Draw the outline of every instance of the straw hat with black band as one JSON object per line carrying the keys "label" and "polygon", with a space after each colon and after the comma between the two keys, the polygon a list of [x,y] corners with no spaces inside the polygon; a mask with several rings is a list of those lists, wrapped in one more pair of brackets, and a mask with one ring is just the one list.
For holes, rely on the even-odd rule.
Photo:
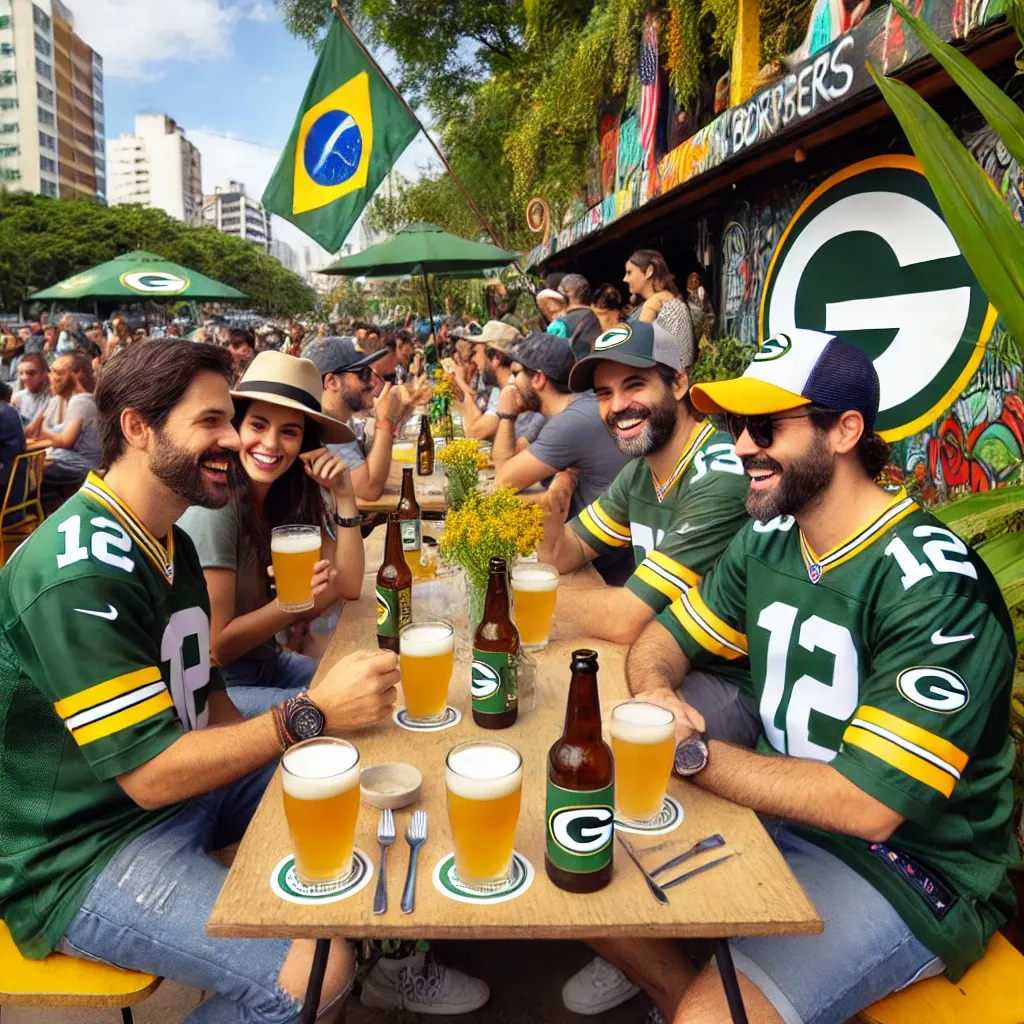
{"label": "straw hat with black band", "polygon": [[349,427],[340,421],[322,413],[322,378],[316,366],[311,360],[288,355],[279,351],[267,350],[256,355],[236,387],[230,393],[234,400],[261,401],[302,412],[319,425],[322,440],[327,443],[338,443],[355,441],[355,435]]}

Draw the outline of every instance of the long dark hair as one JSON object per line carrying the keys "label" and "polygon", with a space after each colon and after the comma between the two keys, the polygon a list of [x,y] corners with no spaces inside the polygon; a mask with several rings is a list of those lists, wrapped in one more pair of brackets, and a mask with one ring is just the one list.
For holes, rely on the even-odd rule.
{"label": "long dark hair", "polygon": [[[328,508],[321,488],[305,474],[302,460],[297,457],[288,470],[270,486],[261,513],[251,495],[251,481],[238,458],[229,462],[229,481],[232,493],[231,502],[239,524],[244,546],[244,557],[256,557],[258,566],[265,567],[271,564],[271,532],[274,527],[285,525],[311,525],[326,529]],[[306,417],[300,452],[312,451],[322,446],[319,425],[309,417]],[[233,424],[238,431],[252,402],[236,400]],[[269,593],[269,577],[266,585]]]}
{"label": "long dark hair", "polygon": [[652,249],[638,249],[633,252],[628,261],[632,263],[645,273],[648,268],[652,268],[651,283],[656,291],[666,290],[678,297],[680,292],[675,282],[675,278],[661,253]]}

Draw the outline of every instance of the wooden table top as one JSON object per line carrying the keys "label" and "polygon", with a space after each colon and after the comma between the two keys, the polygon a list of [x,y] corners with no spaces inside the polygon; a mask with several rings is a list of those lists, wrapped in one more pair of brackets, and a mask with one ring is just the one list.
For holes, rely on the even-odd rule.
{"label": "wooden table top", "polygon": [[[624,671],[625,647],[581,637],[557,622],[549,648],[537,656],[537,685],[532,698],[522,698],[517,724],[499,732],[481,730],[472,720],[469,693],[470,656],[461,579],[457,576],[413,585],[414,618],[445,616],[456,622],[456,660],[448,699],[464,716],[459,724],[442,732],[411,734],[390,721],[346,735],[360,749],[363,766],[398,760],[414,764],[425,777],[419,803],[395,813],[398,839],[389,854],[387,870],[389,910],[378,917],[371,913],[375,881],[347,900],[316,906],[288,903],[271,892],[271,870],[290,850],[277,773],[242,842],[207,925],[214,937],[537,938],[577,938],[619,936],[710,937],[774,934],[816,934],[823,928],[817,913],[753,813],[674,777],[668,788],[684,807],[684,822],[668,836],[628,837],[649,869],[712,833],[721,832],[729,846],[694,859],[694,866],[734,849],[742,854],[670,891],[670,905],[659,905],[618,843],[612,883],[599,893],[575,896],[552,885],[544,870],[546,752],[562,731],[571,651],[583,644],[598,651],[602,709],[606,722],[612,707],[629,696]],[[475,738],[500,740],[519,749],[524,762],[523,800],[515,846],[531,863],[536,873],[529,891],[508,902],[477,906],[451,901],[435,890],[432,870],[452,848],[446,808],[445,757],[452,745]],[[348,604],[317,674],[354,649],[375,646],[374,580],[384,533],[379,528],[367,541],[367,569],[362,600]],[[409,855],[403,834],[415,808],[428,811],[429,837],[420,853],[415,913],[402,915],[399,905]],[[355,844],[369,855],[379,871],[378,810],[361,804]],[[590,567],[561,581],[563,586],[594,585]]]}
{"label": "wooden table top", "polygon": [[[395,511],[400,497],[403,467],[413,465],[393,458],[384,491],[380,497],[373,501],[357,500],[357,508],[364,513],[379,513]],[[445,511],[444,491],[448,480],[438,464],[435,473],[425,477],[414,474],[416,496],[422,510],[437,512]]]}

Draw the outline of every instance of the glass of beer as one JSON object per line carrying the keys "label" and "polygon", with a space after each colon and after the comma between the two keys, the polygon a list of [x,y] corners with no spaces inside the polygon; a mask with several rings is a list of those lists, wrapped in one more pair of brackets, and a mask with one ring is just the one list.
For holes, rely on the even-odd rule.
{"label": "glass of beer", "polygon": [[673,763],[675,748],[675,719],[671,711],[648,702],[634,701],[617,705],[612,712],[610,733],[615,769],[615,791],[616,817],[626,824],[650,825],[661,811]]}
{"label": "glass of beer", "polygon": [[455,870],[460,882],[467,887],[482,892],[492,892],[507,885],[511,875],[513,849],[521,802],[522,758],[513,747],[500,743],[475,740],[455,746],[449,753],[446,762],[447,805],[455,855]]}
{"label": "glass of beer", "polygon": [[285,813],[291,838],[297,878],[305,886],[337,885],[352,872],[354,839],[360,800],[359,777],[359,753],[352,744],[342,739],[324,736],[294,744],[281,758]]}
{"label": "glass of beer", "polygon": [[450,679],[453,671],[454,653],[454,630],[451,623],[439,620],[430,622],[418,622],[403,628],[399,636],[400,669],[407,714],[411,724],[438,724],[444,720]]}
{"label": "glass of beer", "polygon": [[313,567],[320,557],[321,545],[321,535],[319,526],[291,525],[272,529],[271,548],[278,607],[285,612],[299,612],[308,610],[314,607],[312,588]]}
{"label": "glass of beer", "polygon": [[512,570],[511,579],[513,602],[513,616],[520,635],[522,646],[529,650],[541,650],[547,646],[554,613],[559,574],[556,568],[546,563],[516,563]]}

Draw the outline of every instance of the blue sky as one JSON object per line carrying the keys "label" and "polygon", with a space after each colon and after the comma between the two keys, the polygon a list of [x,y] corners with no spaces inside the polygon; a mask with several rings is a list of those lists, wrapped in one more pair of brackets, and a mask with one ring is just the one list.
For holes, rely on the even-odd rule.
{"label": "blue sky", "polygon": [[[132,129],[136,112],[167,113],[181,125],[202,154],[204,191],[233,179],[243,181],[251,195],[260,196],[293,123],[316,56],[311,48],[288,33],[272,0],[68,0],[75,17],[76,31],[104,58],[106,131],[108,138]],[[397,168],[412,179],[431,161],[429,143],[421,136],[407,149]],[[275,234],[293,245],[308,243],[307,236],[275,217]],[[392,65],[385,53],[381,58],[386,68]]]}

